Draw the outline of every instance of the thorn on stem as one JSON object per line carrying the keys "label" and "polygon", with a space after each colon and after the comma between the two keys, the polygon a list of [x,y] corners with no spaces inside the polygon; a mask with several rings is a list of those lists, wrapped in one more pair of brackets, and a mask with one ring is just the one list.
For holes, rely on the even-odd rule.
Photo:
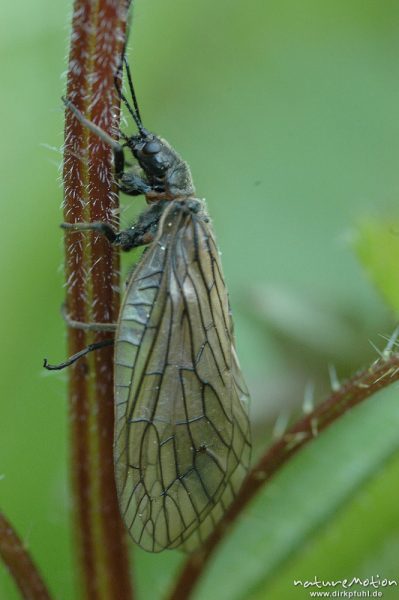
{"label": "thorn on stem", "polygon": [[337,392],[340,389],[341,385],[337,375],[335,365],[331,364],[328,365],[328,369],[329,375],[331,388],[333,392]]}
{"label": "thorn on stem", "polygon": [[309,414],[313,411],[314,407],[314,398],[315,386],[314,381],[308,381],[305,387],[304,392],[304,397],[302,407],[303,412],[305,415]]}

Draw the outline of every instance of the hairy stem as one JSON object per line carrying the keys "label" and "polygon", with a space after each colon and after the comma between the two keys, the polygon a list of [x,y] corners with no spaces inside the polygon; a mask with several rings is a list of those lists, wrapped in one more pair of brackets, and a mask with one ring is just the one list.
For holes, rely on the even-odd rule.
{"label": "hairy stem", "polygon": [[[71,453],[71,472],[76,540],[83,596],[91,600],[132,599],[132,592],[124,528],[119,515],[114,481],[112,448],[113,432],[113,350],[109,346],[98,351],[96,355],[81,360],[70,369],[69,398]],[[119,103],[114,84],[114,76],[119,65],[124,46],[129,0],[75,0],[73,15],[67,85],[67,96],[80,111],[109,134],[114,136],[119,124]],[[117,226],[118,200],[114,185],[111,149],[90,132],[67,109],[65,129],[64,170],[64,218],[66,222],[99,221],[110,222]],[[119,307],[119,258],[107,241],[94,234],[67,231],[65,240],[67,289],[66,310],[72,321],[115,323]],[[73,354],[89,344],[109,338],[111,334],[95,333],[83,329],[69,328],[68,333],[69,354]]]}
{"label": "hairy stem", "polygon": [[45,585],[37,568],[23,543],[11,525],[2,513],[0,513],[0,555],[8,569],[20,591],[23,598],[29,600],[51,600],[51,596]]}
{"label": "hairy stem", "polygon": [[263,485],[272,478],[287,461],[301,449],[348,410],[365,400],[378,391],[399,380],[399,353],[394,353],[389,358],[376,361],[367,369],[358,373],[344,383],[340,389],[334,392],[313,411],[296,422],[280,439],[267,449],[265,453],[249,473],[237,497],[204,545],[200,552],[192,555],[183,566],[182,570],[174,588],[169,596],[170,600],[183,600],[189,597],[196,586],[208,562],[222,539],[247,505]]}

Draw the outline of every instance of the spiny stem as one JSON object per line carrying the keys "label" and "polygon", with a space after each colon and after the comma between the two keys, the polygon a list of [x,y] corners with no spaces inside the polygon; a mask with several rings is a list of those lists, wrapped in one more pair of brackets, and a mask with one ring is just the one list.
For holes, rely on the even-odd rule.
{"label": "spiny stem", "polygon": [[[120,519],[114,482],[112,449],[113,439],[113,353],[111,348],[102,348],[95,357],[85,358],[71,367],[69,384],[71,439],[71,472],[77,548],[84,597],[93,600],[132,599],[132,591],[124,527]],[[119,103],[114,84],[114,77],[121,59],[124,46],[129,0],[75,0],[73,16],[66,96],[84,115],[113,137],[119,122]],[[111,148],[83,126],[71,111],[67,109],[65,131],[64,182],[65,191],[64,218],[66,222],[99,221],[115,223],[118,200],[114,185]],[[119,305],[119,258],[107,241],[95,235],[82,232],[67,233],[65,240],[67,289],[66,310],[72,321],[109,323],[116,321]],[[107,334],[69,327],[68,334],[69,354],[74,354],[89,344],[101,342]]]}
{"label": "spiny stem", "polygon": [[399,380],[399,353],[395,353],[385,359],[378,360],[368,368],[356,374],[348,380],[337,390],[333,391],[329,397],[310,413],[306,415],[287,430],[285,434],[270,447],[266,451],[250,472],[235,500],[204,545],[200,552],[192,555],[183,566],[182,570],[173,590],[169,596],[170,600],[184,600],[190,597],[211,557],[217,548],[219,543],[247,505],[254,497],[261,487],[273,477],[289,459],[347,411],[368,398],[380,390]]}

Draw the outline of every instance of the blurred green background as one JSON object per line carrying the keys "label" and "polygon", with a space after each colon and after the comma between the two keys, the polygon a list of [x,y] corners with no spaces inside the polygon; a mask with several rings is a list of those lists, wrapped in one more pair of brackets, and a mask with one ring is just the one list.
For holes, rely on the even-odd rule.
{"label": "blurred green background", "polygon": [[[276,420],[278,428],[299,409],[311,387],[319,400],[328,392],[328,364],[343,377],[377,357],[368,339],[383,348],[381,335],[393,331],[393,317],[355,257],[356,224],[366,216],[381,215],[390,219],[399,194],[399,4],[393,0],[253,0],[245,2],[234,0],[136,0],[130,56],[145,126],[168,139],[191,165],[199,197],[206,197],[218,238],[235,319],[239,355],[253,399],[252,410],[257,451],[267,443]],[[56,362],[65,356],[65,330],[59,311],[63,298],[60,170],[63,118],[60,97],[64,90],[71,3],[37,0],[33,3],[3,3],[0,34],[2,85],[0,101],[2,119],[1,172],[2,231],[0,256],[2,279],[0,301],[1,326],[0,503],[37,560],[58,600],[75,599],[69,515],[67,460],[68,423],[65,396],[65,374],[45,374],[41,366],[45,356]],[[399,465],[399,405],[396,386],[359,407],[306,449],[256,500],[215,559],[196,597],[219,600],[307,598],[309,593],[293,585],[293,579],[387,576],[398,579],[399,523],[397,500]],[[142,599],[161,597],[182,556],[176,552],[153,556],[135,549],[137,580]],[[19,598],[4,568],[0,565],[0,599]],[[398,598],[398,589],[389,590],[383,598]]]}

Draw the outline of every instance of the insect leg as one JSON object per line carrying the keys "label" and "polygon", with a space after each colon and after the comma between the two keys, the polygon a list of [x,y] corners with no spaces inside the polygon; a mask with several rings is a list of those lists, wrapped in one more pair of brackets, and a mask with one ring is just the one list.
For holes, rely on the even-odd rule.
{"label": "insect leg", "polygon": [[[138,176],[133,173],[126,172],[120,174],[120,181],[118,184],[119,190],[127,195],[133,196],[146,194],[152,191],[152,189],[145,180]],[[116,160],[115,163],[116,166]]]}
{"label": "insect leg", "polygon": [[157,231],[160,218],[168,201],[160,201],[153,204],[143,213],[140,216],[135,224],[128,228],[116,233],[110,224],[102,222],[85,223],[87,222],[73,223],[64,223],[60,225],[64,229],[74,231],[95,231],[107,238],[111,244],[121,247],[123,251],[128,251],[134,248],[151,243],[153,240]]}
{"label": "insect leg", "polygon": [[148,231],[143,231],[133,226],[118,233],[114,231],[112,227],[109,224],[101,222],[85,223],[62,223],[61,226],[63,229],[75,231],[95,231],[107,238],[111,244],[121,247],[125,252],[133,248],[148,244],[153,240],[153,236],[148,236]]}
{"label": "insect leg", "polygon": [[76,329],[79,329],[87,331],[104,332],[115,332],[117,325],[116,323],[106,323],[92,322],[88,323],[71,319],[69,315],[66,311],[66,307],[63,303],[61,310],[62,317],[69,327]]}
{"label": "insect leg", "polygon": [[[81,123],[111,147],[114,155],[114,163],[115,175],[120,190],[124,193],[131,196],[144,195],[153,192],[160,191],[155,188],[150,186],[146,180],[139,176],[133,173],[125,173],[125,158],[123,148],[129,144],[129,138],[120,131],[120,134],[127,144],[121,145],[106,132],[84,116],[74,104],[68,99],[63,97],[62,99],[65,105],[75,116]],[[124,97],[117,84],[118,92],[125,103],[127,98]],[[128,108],[136,120],[136,113],[133,113],[131,107]],[[138,127],[142,128],[141,121]]]}
{"label": "insect leg", "polygon": [[101,348],[109,346],[114,344],[114,339],[108,339],[96,343],[90,344],[87,347],[73,355],[68,359],[64,362],[54,365],[48,363],[47,359],[44,358],[43,367],[48,370],[61,370],[71,365],[84,356],[91,352]]}
{"label": "insect leg", "polygon": [[76,231],[95,231],[104,236],[108,239],[110,243],[118,245],[117,240],[119,234],[115,232],[111,225],[107,223],[103,222],[94,222],[90,223],[86,222],[78,222],[76,223],[62,223],[60,227],[67,230]]}
{"label": "insect leg", "polygon": [[81,123],[111,147],[114,155],[114,159],[115,175],[117,179],[121,178],[123,174],[125,165],[125,161],[123,147],[106,132],[84,116],[74,104],[68,99],[62,96],[62,99],[65,105]]}
{"label": "insect leg", "polygon": [[[74,231],[95,231],[104,236],[114,245],[118,245],[124,250],[128,250],[152,242],[156,231],[163,208],[161,202],[153,205],[142,215],[138,219],[137,224],[129,228],[118,233],[107,223],[100,222],[88,223],[64,223],[61,225],[64,229]],[[114,343],[114,339],[111,339],[91,344],[62,363],[55,365],[49,365],[46,359],[43,366],[48,370],[60,370],[69,366],[91,351],[110,345]],[[64,310],[64,318],[71,327],[95,331],[115,331],[115,324],[111,323],[84,323],[70,319]]]}

